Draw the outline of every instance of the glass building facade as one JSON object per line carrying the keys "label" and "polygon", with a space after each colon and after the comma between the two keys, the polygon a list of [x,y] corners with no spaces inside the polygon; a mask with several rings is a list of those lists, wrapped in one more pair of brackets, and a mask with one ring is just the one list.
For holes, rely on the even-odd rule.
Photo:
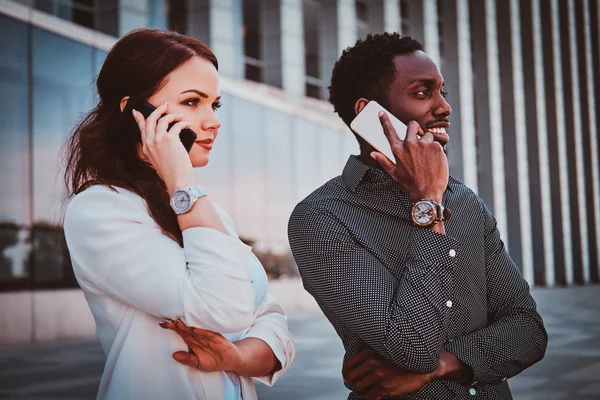
{"label": "glass building facade", "polygon": [[287,220],[296,203],[327,180],[340,174],[349,155],[358,153],[356,141],[325,101],[331,67],[343,49],[368,32],[401,31],[424,41],[426,51],[440,64],[453,110],[449,157],[451,173],[478,193],[494,213],[509,251],[531,284],[545,286],[600,282],[600,190],[598,132],[600,64],[599,59],[598,0],[430,0],[408,1],[300,0],[294,1],[264,0],[196,1],[186,0],[70,1],[0,1],[0,37],[0,45],[0,292],[76,287],[61,227],[65,203],[62,176],[62,147],[72,128],[96,102],[94,80],[112,43],[129,30],[143,26],[174,29],[204,40],[216,52],[221,64],[223,108],[218,112],[223,125],[208,167],[197,170],[199,179],[215,200],[231,214],[242,236],[256,243],[256,248],[283,254],[288,253]]}

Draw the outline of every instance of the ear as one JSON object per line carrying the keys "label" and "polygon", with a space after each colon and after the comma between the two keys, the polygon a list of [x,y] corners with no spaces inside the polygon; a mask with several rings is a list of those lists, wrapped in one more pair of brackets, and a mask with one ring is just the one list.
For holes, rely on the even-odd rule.
{"label": "ear", "polygon": [[122,98],[120,102],[120,109],[122,113],[124,109],[125,108],[128,101],[130,97],[128,96],[126,96]]}
{"label": "ear", "polygon": [[368,104],[369,100],[365,98],[361,98],[357,100],[355,104],[355,114],[358,115],[363,108]]}

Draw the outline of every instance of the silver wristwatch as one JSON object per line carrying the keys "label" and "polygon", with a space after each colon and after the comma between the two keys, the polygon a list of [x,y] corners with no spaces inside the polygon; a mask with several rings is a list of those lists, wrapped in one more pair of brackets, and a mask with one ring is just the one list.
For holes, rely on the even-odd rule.
{"label": "silver wristwatch", "polygon": [[179,189],[175,190],[171,196],[170,204],[172,208],[177,215],[183,214],[189,212],[194,204],[198,199],[206,196],[207,195],[204,191],[200,186],[196,186],[192,187],[186,187]]}

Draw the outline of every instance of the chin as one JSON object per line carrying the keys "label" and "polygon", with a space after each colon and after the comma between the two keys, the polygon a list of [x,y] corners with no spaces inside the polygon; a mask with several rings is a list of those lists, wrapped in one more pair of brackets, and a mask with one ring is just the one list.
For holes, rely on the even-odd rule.
{"label": "chin", "polygon": [[206,166],[209,162],[209,158],[205,156],[206,157],[190,157],[191,159],[192,166],[195,168],[200,168]]}
{"label": "chin", "polygon": [[209,152],[202,148],[196,145],[194,145],[191,150],[189,154],[190,159],[193,167],[198,168],[206,166],[209,162]]}

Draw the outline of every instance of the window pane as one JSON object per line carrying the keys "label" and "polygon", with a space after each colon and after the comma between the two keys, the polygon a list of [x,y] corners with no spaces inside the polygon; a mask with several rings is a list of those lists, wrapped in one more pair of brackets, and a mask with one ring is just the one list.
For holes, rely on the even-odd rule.
{"label": "window pane", "polygon": [[2,91],[0,98],[0,161],[0,205],[0,221],[15,223],[21,225],[30,225],[31,221],[30,211],[29,186],[30,167],[29,162],[29,117],[28,36],[28,27],[24,24],[8,18],[0,17],[0,36],[11,40],[0,40],[0,84]]}
{"label": "window pane", "polygon": [[93,70],[94,66],[91,47],[66,39],[34,27],[32,40],[33,98],[33,236],[33,276],[35,285],[47,286],[72,283],[72,274],[64,243],[61,224],[64,198],[63,170],[61,152],[63,144],[74,126],[92,106],[93,97]]}
{"label": "window pane", "polygon": [[26,284],[28,273],[27,263],[29,258],[29,229],[31,224],[29,187],[30,183],[29,142],[30,135],[29,120],[28,38],[29,29],[24,23],[0,16],[0,37],[11,39],[0,41],[0,84],[2,95],[0,99],[0,168],[0,229],[0,288],[14,288],[17,283]]}

